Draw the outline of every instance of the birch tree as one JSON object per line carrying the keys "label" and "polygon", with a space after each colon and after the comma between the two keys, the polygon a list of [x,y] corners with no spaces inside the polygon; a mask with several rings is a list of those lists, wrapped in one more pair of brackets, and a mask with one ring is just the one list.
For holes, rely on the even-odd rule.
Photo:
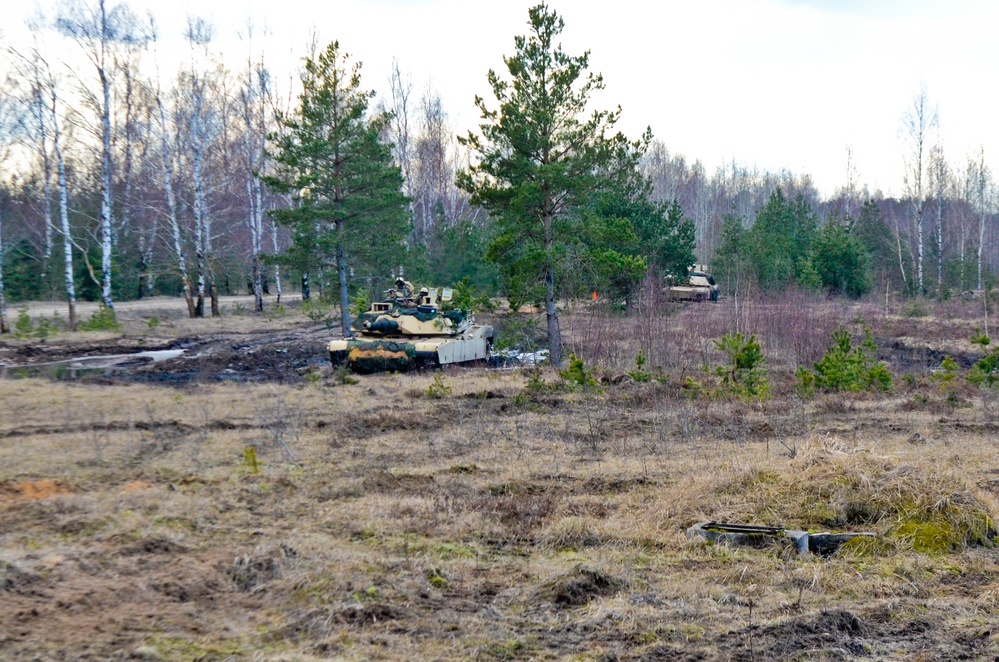
{"label": "birch tree", "polygon": [[264,229],[263,220],[263,196],[260,176],[264,168],[265,117],[266,101],[268,95],[269,75],[262,62],[254,65],[248,57],[243,85],[240,94],[244,127],[244,143],[246,164],[245,183],[248,205],[247,224],[250,230],[251,238],[252,283],[255,302],[255,311],[263,312],[263,272],[261,259]]}
{"label": "birch tree", "polygon": [[936,256],[936,296],[940,298],[943,294],[944,236],[944,209],[951,177],[949,167],[945,159],[942,144],[938,143],[931,148],[929,156],[929,182],[933,200],[935,252]]}
{"label": "birch tree", "polygon": [[903,158],[904,164],[904,183],[910,208],[910,219],[915,231],[916,272],[915,277],[916,294],[921,295],[925,293],[924,278],[924,218],[929,144],[929,131],[937,125],[937,114],[930,107],[926,87],[922,86],[912,100],[912,106],[903,114],[903,139],[906,144]]}
{"label": "birch tree", "polygon": [[25,100],[28,110],[21,119],[24,124],[23,138],[31,142],[35,156],[41,169],[43,228],[44,245],[41,273],[42,281],[47,283],[54,245],[54,228],[52,214],[52,190],[53,168],[50,140],[50,128],[46,74],[38,38],[41,28],[40,21],[33,19],[26,24],[33,35],[34,41],[29,51],[25,53],[9,50],[14,66],[15,75],[25,83],[29,97]]}
{"label": "birch tree", "polygon": [[[3,186],[8,179],[6,167],[11,148],[14,141],[17,122],[15,114],[14,95],[10,93],[10,81],[7,80],[6,90],[0,90],[0,193],[3,193]],[[3,200],[0,196],[0,334],[7,334],[10,330],[8,320],[6,295],[4,287],[4,215]]]}
{"label": "birch tree", "polygon": [[52,141],[57,171],[59,195],[59,203],[60,225],[63,242],[64,256],[64,275],[68,309],[68,316],[67,323],[69,331],[75,331],[77,326],[76,301],[72,250],[74,246],[69,222],[68,209],[68,188],[65,163],[62,146],[62,134],[60,126],[58,107],[58,94],[56,82],[46,62],[46,80],[49,99],[49,108],[52,130]]}
{"label": "birch tree", "polygon": [[[170,225],[174,256],[177,261],[177,270],[182,282],[182,289],[190,318],[197,317],[197,311],[192,291],[178,215],[178,208],[173,179],[173,159],[170,147],[170,131],[168,127],[166,111],[159,79],[158,59],[157,61],[155,87],[155,101],[158,118],[162,184],[167,205],[167,215]],[[157,37],[156,23],[150,18],[150,37],[155,47]]]}
{"label": "birch tree", "polygon": [[[141,38],[135,18],[127,4],[121,3],[109,8],[107,0],[95,0],[95,6],[84,0],[71,0],[65,4],[56,22],[58,29],[78,42],[98,78],[101,96],[95,105],[99,110],[101,153],[101,205],[100,228],[101,252],[101,298],[103,305],[112,310],[114,306],[112,294],[112,213],[111,90],[114,71],[114,50],[116,46],[139,42]],[[84,88],[84,93],[90,95],[89,90]]]}
{"label": "birch tree", "polygon": [[991,174],[985,163],[984,148],[981,147],[978,160],[973,166],[973,189],[979,220],[979,234],[977,252],[977,287],[978,291],[984,291],[983,262],[985,239],[986,218],[988,210],[988,192],[991,187]]}
{"label": "birch tree", "polygon": [[213,37],[213,28],[202,19],[190,18],[185,36],[189,43],[191,51],[191,62],[188,78],[187,101],[190,106],[189,129],[191,140],[193,162],[191,175],[194,188],[193,212],[195,228],[195,246],[197,266],[196,315],[203,318],[205,314],[204,307],[206,293],[211,297],[211,308],[213,316],[218,315],[217,292],[210,266],[212,240],[211,233],[211,219],[208,206],[204,167],[207,138],[206,134],[207,92],[206,77],[197,64],[199,57],[207,58],[207,47]]}
{"label": "birch tree", "polygon": [[393,58],[390,78],[391,104],[389,110],[391,119],[388,126],[392,141],[395,158],[400,167],[403,178],[403,193],[408,197],[412,198],[413,189],[412,156],[410,148],[411,139],[409,126],[410,112],[410,98],[412,94],[412,84],[408,77],[404,76],[401,71],[398,60]]}

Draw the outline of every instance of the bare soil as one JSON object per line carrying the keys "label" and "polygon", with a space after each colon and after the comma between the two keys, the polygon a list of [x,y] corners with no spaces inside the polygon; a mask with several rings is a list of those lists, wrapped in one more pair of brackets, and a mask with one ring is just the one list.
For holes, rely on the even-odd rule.
{"label": "bare soil", "polygon": [[[807,402],[796,398],[788,366],[804,348],[776,335],[764,336],[773,356],[773,398],[760,402],[720,396],[696,365],[719,358],[682,334],[692,314],[718,329],[733,311],[722,305],[681,310],[663,322],[671,331],[663,347],[664,382],[636,383],[625,375],[635,355],[618,349],[634,337],[602,344],[629,324],[583,309],[564,312],[572,349],[598,363],[599,388],[566,389],[552,370],[540,373],[549,388],[531,391],[527,371],[474,368],[346,379],[328,367],[325,345],[336,333],[294,311],[191,322],[162,307],[119,313],[125,330],[0,342],[0,364],[41,371],[25,378],[0,380],[0,658],[51,660],[400,659],[733,660],[975,660],[999,657],[999,553],[992,544],[999,507],[999,413],[994,395],[962,384],[949,396],[931,376],[940,352],[959,349],[973,362],[976,348],[963,340],[974,321],[866,317],[898,381],[891,394],[820,394]],[[686,539],[687,526],[711,519],[819,530],[874,531],[879,544],[822,557],[796,555],[784,544],[744,549]],[[44,375],[43,365],[73,357],[185,348],[180,358],[91,373]],[[813,315],[856,325],[858,313],[819,302]],[[682,387],[691,375],[704,385],[699,394]]]}

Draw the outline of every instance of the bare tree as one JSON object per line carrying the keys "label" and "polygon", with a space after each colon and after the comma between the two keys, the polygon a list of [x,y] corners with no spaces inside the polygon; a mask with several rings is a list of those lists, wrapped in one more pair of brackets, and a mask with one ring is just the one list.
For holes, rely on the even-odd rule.
{"label": "bare tree", "polygon": [[263,202],[262,185],[260,177],[264,167],[266,130],[264,118],[269,84],[269,75],[261,60],[255,66],[248,56],[243,86],[240,92],[244,124],[244,139],[246,166],[245,182],[248,204],[248,217],[247,221],[251,234],[252,270],[252,282],[256,312],[263,312],[263,273],[261,260],[263,237]]}
{"label": "bare tree", "polygon": [[[66,0],[56,22],[58,29],[78,42],[96,73],[100,84],[100,100],[95,104],[99,109],[100,116],[101,160],[101,297],[103,305],[113,310],[112,285],[112,246],[113,238],[112,221],[111,90],[114,71],[114,50],[117,45],[132,44],[142,40],[137,21],[127,4],[121,3],[109,8],[106,0],[95,0],[96,6],[85,0]],[[83,93],[89,97],[90,91],[84,86]]]}
{"label": "bare tree", "polygon": [[924,281],[924,216],[928,142],[930,130],[938,125],[936,110],[930,109],[927,91],[925,85],[921,87],[912,100],[912,105],[903,115],[903,140],[906,144],[903,157],[904,165],[904,183],[910,207],[911,221],[915,229],[916,245],[916,276],[915,281],[916,293],[921,295],[925,292]]}
{"label": "bare tree", "polygon": [[[167,212],[170,223],[174,251],[178,270],[182,283],[183,292],[190,317],[195,317],[197,313],[192,291],[185,255],[178,216],[177,204],[173,181],[173,163],[170,147],[169,132],[159,79],[158,63],[155,96],[159,122],[160,146],[162,166],[161,173],[163,186],[167,203]],[[150,32],[154,45],[157,37],[155,24],[150,15]]]}
{"label": "bare tree", "polygon": [[991,175],[985,163],[984,148],[981,148],[977,164],[973,164],[973,180],[974,194],[979,220],[979,238],[977,250],[977,289],[980,291],[984,290],[983,265],[983,258],[985,239],[986,216],[988,211],[988,193],[991,187]]}
{"label": "bare tree", "polygon": [[944,208],[951,177],[949,167],[944,156],[942,143],[938,142],[930,149],[929,181],[934,201],[934,227],[937,268],[936,281],[936,294],[939,298],[943,293],[944,237]]}
{"label": "bare tree", "polygon": [[218,314],[217,293],[213,275],[210,271],[211,237],[211,220],[207,203],[204,168],[206,145],[206,130],[205,123],[207,87],[205,77],[197,64],[198,57],[207,57],[207,46],[213,38],[213,28],[201,18],[189,18],[186,36],[192,52],[187,94],[191,107],[190,124],[193,158],[192,178],[194,187],[193,211],[195,223],[197,270],[197,286],[196,313],[198,317],[204,317],[204,303],[206,292],[210,294],[213,316]]}
{"label": "bare tree", "polygon": [[858,170],[854,159],[852,147],[848,145],[846,148],[846,183],[843,192],[845,202],[845,206],[844,210],[847,216],[851,216],[853,206],[857,199],[857,194]]}
{"label": "bare tree", "polygon": [[23,137],[33,144],[32,150],[38,159],[41,169],[42,191],[43,230],[44,240],[42,268],[42,280],[47,282],[54,242],[54,226],[52,218],[52,183],[53,167],[50,146],[48,98],[45,68],[38,39],[41,29],[42,18],[33,18],[27,22],[27,26],[34,36],[35,40],[27,54],[10,49],[8,51],[14,64],[14,72],[27,86],[28,99],[25,100],[29,111],[22,116]]}
{"label": "bare tree", "polygon": [[61,134],[58,111],[58,96],[56,82],[46,62],[47,84],[50,102],[49,109],[51,114],[53,147],[57,167],[59,194],[60,225],[63,238],[65,278],[68,308],[68,318],[67,323],[70,331],[75,331],[77,324],[72,249],[74,244],[70,229],[68,214],[68,189],[65,164],[61,142]]}
{"label": "bare tree", "polygon": [[[0,185],[6,180],[5,166],[15,137],[15,132],[18,121],[14,104],[14,95],[9,93],[12,83],[8,78],[6,86],[7,90],[0,91]],[[3,213],[2,198],[0,198],[0,334],[7,334],[10,330],[8,322],[6,296],[4,286],[4,268]]]}

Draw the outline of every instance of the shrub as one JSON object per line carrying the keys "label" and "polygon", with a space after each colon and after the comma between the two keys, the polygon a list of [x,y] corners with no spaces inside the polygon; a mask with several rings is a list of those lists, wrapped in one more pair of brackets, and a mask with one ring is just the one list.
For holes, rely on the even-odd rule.
{"label": "shrub", "polygon": [[910,303],[904,312],[905,316],[910,318],[925,317],[929,315],[929,309],[924,301],[917,299]]}
{"label": "shrub", "polygon": [[314,324],[328,324],[333,318],[333,308],[320,302],[311,301],[304,301],[301,306],[301,310]]}
{"label": "shrub", "polygon": [[730,333],[714,341],[716,348],[728,356],[728,365],[715,367],[715,373],[722,378],[724,387],[733,392],[747,397],[764,399],[769,393],[769,385],[763,365],[766,360],[754,333],[747,339],[740,333]]}
{"label": "shrub", "polygon": [[470,277],[465,276],[462,280],[455,284],[451,301],[442,306],[442,309],[447,310],[456,309],[471,312],[482,310],[492,311],[495,307],[492,301],[487,295],[479,294],[474,285],[471,284]]}
{"label": "shrub", "polygon": [[814,396],[815,388],[815,377],[814,373],[803,366],[800,366],[795,373],[796,381],[796,389],[799,396],[806,399]]}
{"label": "shrub", "polygon": [[90,319],[80,325],[81,330],[88,331],[116,331],[120,329],[120,325],[118,324],[115,311],[105,305],[101,305],[92,315]]}
{"label": "shrub", "polygon": [[945,393],[953,393],[953,390],[956,386],[956,381],[958,365],[956,361],[949,356],[945,356],[941,363],[940,369],[931,375],[931,379],[939,384],[941,391]]}
{"label": "shrub", "polygon": [[370,309],[370,300],[367,291],[361,289],[354,297],[350,299],[350,312],[353,317],[357,317],[366,312]]}
{"label": "shrub", "polygon": [[[865,390],[879,390],[885,392],[891,389],[893,382],[891,375],[884,363],[876,361],[876,347],[870,330],[866,330],[864,342],[859,347],[853,348],[851,334],[841,326],[831,336],[832,343],[824,356],[814,367],[814,386],[827,391],[842,392],[855,392]],[[799,370],[799,380],[803,373]]]}
{"label": "shrub", "polygon": [[19,339],[34,338],[43,339],[56,334],[57,330],[55,322],[44,318],[39,319],[37,326],[32,323],[26,306],[20,309],[17,318],[14,323],[14,336]]}
{"label": "shrub", "polygon": [[653,377],[652,373],[648,372],[645,367],[648,361],[641,349],[636,356],[635,361],[635,369],[627,373],[636,382],[643,383],[647,383],[651,381]]}
{"label": "shrub", "polygon": [[252,446],[244,447],[243,454],[243,459],[242,468],[248,473],[252,475],[258,475],[261,471],[261,464],[256,453],[256,449]]}
{"label": "shrub", "polygon": [[999,346],[988,355],[977,362],[969,372],[967,379],[970,383],[980,386],[993,387],[999,382]]}
{"label": "shrub", "polygon": [[18,316],[14,324],[14,333],[16,338],[23,339],[32,335],[33,331],[33,324],[28,314],[27,306],[20,308]]}
{"label": "shrub", "polygon": [[976,327],[970,339],[970,343],[979,345],[983,348],[987,347],[991,342],[991,338],[985,333],[981,333],[980,329]]}
{"label": "shrub", "polygon": [[334,374],[335,382],[340,385],[351,385],[359,383],[359,380],[353,377],[346,365],[339,365]]}
{"label": "shrub", "polygon": [[573,354],[569,354],[569,365],[563,370],[559,371],[560,376],[566,384],[571,386],[594,387],[598,384],[592,373],[592,369],[588,370],[586,369],[582,360]]}
{"label": "shrub", "polygon": [[452,387],[444,378],[442,374],[438,372],[427,389],[426,394],[430,399],[442,399],[452,395]]}

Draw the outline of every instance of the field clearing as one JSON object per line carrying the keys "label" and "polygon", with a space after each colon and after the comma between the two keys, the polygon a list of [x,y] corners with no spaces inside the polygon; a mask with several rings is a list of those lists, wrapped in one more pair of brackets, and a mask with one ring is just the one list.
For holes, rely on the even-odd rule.
{"label": "field clearing", "polygon": [[[569,346],[600,367],[601,388],[527,390],[530,372],[481,368],[367,376],[350,385],[326,366],[321,344],[333,334],[294,312],[262,319],[244,315],[192,322],[160,310],[156,327],[123,311],[124,333],[84,333],[0,344],[0,362],[17,365],[90,352],[186,345],[184,358],[126,372],[60,380],[37,377],[0,381],[0,657],[12,659],[564,659],[568,660],[989,659],[999,655],[999,554],[992,544],[999,507],[999,404],[993,394],[963,385],[948,399],[928,374],[943,350],[974,359],[968,338],[973,316],[917,317],[821,303],[808,310],[735,311],[728,301],[717,306],[686,307],[659,321],[669,333],[581,308],[565,312]],[[825,333],[839,323],[871,327],[898,380],[891,394],[821,394],[805,402],[794,395],[790,371],[812,342],[776,334],[793,326],[792,313]],[[699,369],[718,360],[707,342],[750,313],[771,355],[774,396],[763,403],[710,395],[712,380]],[[686,527],[707,520],[786,525],[789,529],[876,531],[877,544],[848,546],[831,557],[800,556],[784,545],[747,549],[687,540]],[[642,384],[619,378],[642,346],[670,379]],[[699,394],[680,387],[688,375],[704,382]],[[550,385],[560,381],[551,371],[539,375]]]}

